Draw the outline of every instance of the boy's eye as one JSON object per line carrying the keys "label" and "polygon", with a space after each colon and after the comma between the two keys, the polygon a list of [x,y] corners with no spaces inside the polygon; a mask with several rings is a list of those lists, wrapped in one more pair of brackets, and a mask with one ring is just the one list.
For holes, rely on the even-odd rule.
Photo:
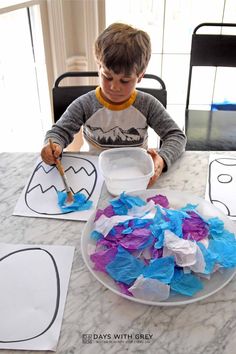
{"label": "boy's eye", "polygon": [[127,84],[129,83],[129,80],[121,80],[123,79],[119,80],[122,82],[120,83]]}

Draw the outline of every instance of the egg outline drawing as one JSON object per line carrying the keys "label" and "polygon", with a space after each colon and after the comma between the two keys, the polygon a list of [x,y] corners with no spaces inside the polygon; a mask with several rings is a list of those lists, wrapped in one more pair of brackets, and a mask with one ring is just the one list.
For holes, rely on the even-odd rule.
{"label": "egg outline drawing", "polygon": [[216,198],[215,191],[213,191],[213,182],[212,184],[214,176],[218,183],[222,185],[227,185],[231,184],[234,180],[232,174],[226,173],[223,172],[225,171],[221,171],[221,173],[216,171],[216,172],[212,171],[214,167],[214,164],[219,164],[222,166],[236,166],[236,159],[232,157],[233,158],[227,157],[222,157],[220,158],[216,158],[211,161],[209,165],[209,176],[208,180],[209,198],[210,202],[214,205],[220,209],[227,215],[231,217],[236,217],[236,213],[232,212],[230,209],[230,205],[227,205],[225,201],[221,200],[218,198]]}
{"label": "egg outline drawing", "polygon": [[[54,202],[57,211],[52,212],[36,210],[38,206],[39,208],[39,204],[33,205],[31,200],[30,202],[29,194],[33,191],[38,188],[40,189],[42,194],[46,193],[51,190],[55,190],[55,196],[58,191],[66,191],[62,183],[61,178],[57,170],[55,165],[53,166],[46,165],[43,161],[40,161],[34,170],[26,187],[24,198],[25,203],[28,208],[35,213],[41,215],[58,215],[69,214],[74,211],[61,211],[57,203],[57,195]],[[86,200],[87,201],[91,199],[97,184],[98,177],[98,173],[96,167],[93,162],[88,159],[79,156],[67,155],[63,155],[62,161],[64,166],[68,160],[72,159],[70,162],[69,167],[65,168],[65,173],[68,173],[71,169],[74,173],[76,175],[83,170],[86,174],[86,177],[92,178],[91,187],[89,191],[84,185],[78,185],[78,190],[74,190],[71,188],[73,193],[81,193],[86,192],[87,197]],[[55,184],[52,183],[48,188],[44,189],[41,183],[31,186],[34,181],[35,177],[37,173],[41,168],[46,175],[56,172],[56,179]],[[75,163],[73,165],[73,159],[75,159]],[[78,168],[73,166],[78,164]],[[86,170],[91,169],[90,173]],[[61,187],[57,188],[58,185],[61,185]]]}
{"label": "egg outline drawing", "polygon": [[20,339],[10,340],[2,340],[0,337],[0,343],[11,343],[24,342],[32,340],[41,336],[47,332],[51,327],[55,321],[58,314],[60,303],[60,278],[58,269],[57,264],[54,257],[53,256],[49,251],[43,248],[39,247],[32,247],[28,248],[25,248],[16,250],[9,253],[0,258],[0,263],[9,257],[15,256],[14,255],[22,252],[39,251],[44,252],[49,256],[53,266],[53,270],[55,271],[56,286],[55,307],[52,317],[49,323],[45,329],[41,330],[41,332],[37,334],[30,337]]}

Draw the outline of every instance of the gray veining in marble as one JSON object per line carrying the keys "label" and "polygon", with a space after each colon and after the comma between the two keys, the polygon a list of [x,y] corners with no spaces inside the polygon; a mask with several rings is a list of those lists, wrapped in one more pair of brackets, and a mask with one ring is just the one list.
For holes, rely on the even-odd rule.
{"label": "gray veining in marble", "polygon": [[[156,354],[234,354],[236,346],[236,279],[232,280],[225,288],[204,300],[188,305],[172,307],[163,307],[143,305],[121,298],[104,287],[89,273],[83,261],[80,248],[80,238],[85,223],[75,221],[20,217],[11,214],[23,188],[32,171],[37,159],[37,154],[3,153],[0,156],[0,232],[1,242],[12,243],[72,245],[76,247],[65,310],[58,347],[56,353],[61,354],[139,353]],[[172,167],[168,172],[162,175],[155,185],[156,189],[163,188],[184,191],[204,197],[209,153],[205,152],[186,152]],[[103,207],[110,196],[104,186],[98,206]],[[15,353],[19,354],[23,352],[2,350],[3,354]],[[230,155],[236,156],[236,152],[226,152]],[[87,335],[92,335],[92,343],[87,343],[91,338]],[[34,353],[25,350],[25,354]],[[40,351],[39,354],[47,353]]]}

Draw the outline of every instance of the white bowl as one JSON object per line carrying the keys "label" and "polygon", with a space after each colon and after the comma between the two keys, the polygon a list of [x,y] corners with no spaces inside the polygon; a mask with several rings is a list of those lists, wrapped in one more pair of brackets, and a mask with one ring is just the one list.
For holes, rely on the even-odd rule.
{"label": "white bowl", "polygon": [[[163,301],[152,301],[126,295],[127,294],[122,293],[116,282],[104,272],[96,271],[94,268],[94,264],[90,258],[90,254],[94,252],[96,242],[95,238],[91,238],[91,233],[94,229],[94,224],[95,212],[89,219],[84,228],[82,233],[81,242],[82,256],[88,269],[99,282],[116,294],[126,299],[143,304],[161,306],[170,306],[185,305],[202,300],[214,294],[219,291],[229,283],[236,274],[236,269],[232,268],[226,269],[222,268],[211,275],[210,279],[204,278],[200,278],[204,285],[203,289],[191,297],[178,294],[171,294],[167,300]],[[183,207],[190,203],[191,204],[197,205],[197,210],[202,217],[206,220],[216,217],[220,218],[224,222],[225,228],[232,233],[235,233],[235,223],[220,210],[209,202],[197,196],[181,191],[173,191],[166,189],[160,189],[156,190],[151,189],[143,191],[135,192],[130,195],[138,196],[145,200],[150,197],[159,194],[167,197],[171,208],[178,209]]]}
{"label": "white bowl", "polygon": [[104,178],[106,185],[107,189],[112,195],[116,196],[123,192],[128,192],[140,190],[145,190],[151,177],[153,176],[154,172],[154,166],[153,161],[150,155],[145,149],[133,147],[127,148],[114,148],[107,150],[103,151],[99,156],[99,167],[100,171]]}

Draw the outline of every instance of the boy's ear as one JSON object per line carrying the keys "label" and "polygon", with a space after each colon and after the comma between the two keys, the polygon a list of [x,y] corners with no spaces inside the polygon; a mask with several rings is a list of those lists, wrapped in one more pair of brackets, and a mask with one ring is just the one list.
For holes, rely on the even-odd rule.
{"label": "boy's ear", "polygon": [[143,78],[145,73],[143,73],[139,75],[137,83],[139,83],[142,79]]}

